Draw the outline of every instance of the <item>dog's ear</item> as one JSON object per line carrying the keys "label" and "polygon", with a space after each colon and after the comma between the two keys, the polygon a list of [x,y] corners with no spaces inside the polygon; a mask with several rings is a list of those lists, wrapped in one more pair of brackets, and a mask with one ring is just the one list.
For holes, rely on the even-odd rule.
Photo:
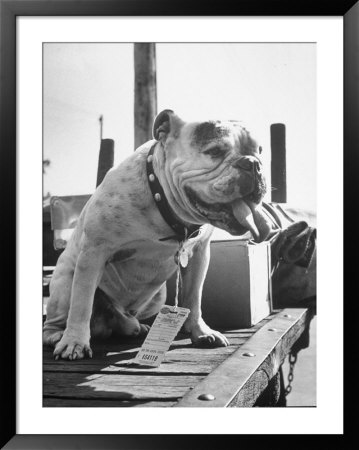
{"label": "dog's ear", "polygon": [[172,110],[166,109],[159,113],[156,117],[154,121],[153,128],[153,138],[160,141],[164,144],[167,138],[170,133],[175,135],[180,129],[184,123]]}

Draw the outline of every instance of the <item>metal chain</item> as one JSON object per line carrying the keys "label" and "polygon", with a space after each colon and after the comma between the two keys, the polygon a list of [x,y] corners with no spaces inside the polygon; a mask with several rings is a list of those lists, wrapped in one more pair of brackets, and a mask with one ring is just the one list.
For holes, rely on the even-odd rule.
{"label": "metal chain", "polygon": [[288,384],[286,388],[285,389],[285,396],[289,395],[292,390],[291,382],[292,384],[294,377],[294,369],[297,359],[297,354],[290,353],[289,356],[289,361],[290,367],[288,377]]}

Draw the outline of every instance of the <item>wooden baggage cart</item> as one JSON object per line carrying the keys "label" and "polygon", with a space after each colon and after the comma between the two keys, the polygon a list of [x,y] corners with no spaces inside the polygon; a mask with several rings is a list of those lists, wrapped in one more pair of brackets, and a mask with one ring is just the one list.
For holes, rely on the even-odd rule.
{"label": "wooden baggage cart", "polygon": [[44,348],[43,363],[43,406],[48,407],[228,407],[285,406],[283,383],[280,368],[284,360],[307,327],[310,314],[309,309],[291,309],[277,310],[255,326],[248,329],[228,330],[224,332],[230,343],[229,347],[213,348],[195,348],[187,336],[179,334],[167,353],[165,359],[158,368],[135,365],[133,361],[143,341],[131,339],[95,343],[92,347],[94,351],[93,359],[71,361],[53,360],[52,349]]}

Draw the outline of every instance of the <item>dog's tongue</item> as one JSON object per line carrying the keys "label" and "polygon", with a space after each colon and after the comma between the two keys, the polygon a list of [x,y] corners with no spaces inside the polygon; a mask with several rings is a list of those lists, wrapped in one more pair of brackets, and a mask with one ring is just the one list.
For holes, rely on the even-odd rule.
{"label": "dog's tongue", "polygon": [[271,231],[271,226],[266,216],[263,212],[261,206],[247,200],[245,202],[243,199],[239,199],[234,202],[232,206],[234,215],[238,222],[252,233],[253,237],[256,242],[261,242],[267,238]]}

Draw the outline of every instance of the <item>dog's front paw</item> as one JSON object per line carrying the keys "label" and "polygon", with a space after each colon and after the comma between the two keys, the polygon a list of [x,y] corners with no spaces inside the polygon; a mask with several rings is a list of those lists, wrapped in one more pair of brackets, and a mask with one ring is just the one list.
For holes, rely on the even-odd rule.
{"label": "dog's front paw", "polygon": [[84,338],[80,335],[68,333],[65,332],[63,336],[56,346],[53,353],[55,360],[59,359],[59,358],[71,360],[82,359],[86,357],[92,358],[93,354],[89,343],[89,339]]}
{"label": "dog's front paw", "polygon": [[221,333],[217,331],[212,329],[201,319],[198,323],[191,325],[189,330],[191,336],[191,340],[194,345],[198,347],[217,347],[228,346],[229,342],[227,338]]}

